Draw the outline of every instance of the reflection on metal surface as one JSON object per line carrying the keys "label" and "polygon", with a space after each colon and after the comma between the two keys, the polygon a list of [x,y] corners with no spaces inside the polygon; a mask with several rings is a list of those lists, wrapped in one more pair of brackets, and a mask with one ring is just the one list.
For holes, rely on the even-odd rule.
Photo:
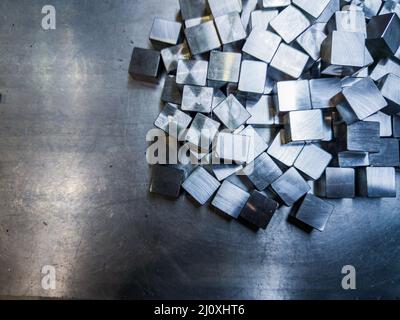
{"label": "reflection on metal surface", "polygon": [[236,99],[234,95],[231,94],[221,103],[215,108],[214,108],[213,112],[226,127],[231,130],[235,130],[245,123],[251,116],[240,102]]}
{"label": "reflection on metal surface", "polygon": [[246,204],[250,196],[251,195],[228,181],[224,181],[212,202],[212,205],[219,210],[235,219],[238,218],[242,210]]}
{"label": "reflection on metal surface", "polygon": [[207,61],[199,60],[179,60],[177,68],[176,81],[179,84],[184,85],[188,85],[205,86],[207,81],[207,77],[208,63]]}
{"label": "reflection on metal surface", "polygon": [[151,30],[149,40],[156,42],[160,42],[167,45],[177,45],[180,39],[181,32],[182,28],[182,24],[174,21],[170,21],[156,17],[154,20]]}

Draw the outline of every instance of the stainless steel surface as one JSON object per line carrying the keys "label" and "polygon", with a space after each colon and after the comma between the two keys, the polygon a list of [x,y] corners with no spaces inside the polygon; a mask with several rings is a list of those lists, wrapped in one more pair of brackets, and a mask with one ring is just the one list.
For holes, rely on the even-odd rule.
{"label": "stainless steel surface", "polygon": [[185,85],[183,91],[181,109],[184,111],[195,112],[210,113],[212,110],[212,105],[214,90],[213,88],[207,87],[193,86]]}
{"label": "stainless steel surface", "polygon": [[212,170],[215,176],[219,181],[223,181],[224,180],[232,175],[233,175],[240,171],[243,167],[242,165],[232,164],[215,164],[212,166]]}
{"label": "stainless steel surface", "polygon": [[179,169],[167,166],[161,165],[155,165],[152,170],[152,176],[150,186],[150,192],[172,198],[178,198],[180,194],[181,185],[183,181],[184,177],[184,171]]}
{"label": "stainless steel surface", "polygon": [[325,230],[328,221],[332,214],[334,210],[334,206],[327,202],[317,197],[312,194],[307,194],[303,200],[298,210],[295,215],[296,219],[297,219],[309,226],[321,232]]}
{"label": "stainless steel surface", "polygon": [[202,167],[198,167],[184,182],[181,187],[196,200],[200,205],[204,205],[214,194],[218,189],[220,187],[220,183],[209,173]]}
{"label": "stainless steel surface", "polygon": [[[0,6],[4,14],[0,23],[1,32],[0,91],[3,95],[0,111],[0,296],[29,297],[101,298],[194,299],[220,298],[225,299],[395,298],[399,296],[400,222],[398,218],[399,199],[362,199],[331,200],[337,206],[324,233],[306,234],[287,222],[288,210],[280,209],[271,220],[268,230],[255,233],[239,224],[226,222],[206,207],[198,209],[183,197],[173,202],[148,193],[150,173],[144,154],[148,145],[145,138],[159,112],[162,87],[130,80],[127,74],[130,56],[134,46],[148,46],[148,32],[156,15],[173,21],[178,12],[178,0],[124,0],[50,1],[57,9],[57,30],[45,32],[40,27],[42,2],[2,0]],[[357,269],[357,291],[341,290],[341,267],[352,263]],[[55,265],[57,274],[57,290],[46,291],[41,288],[41,268],[45,265]]]}
{"label": "stainless steel surface", "polygon": [[392,126],[392,117],[382,112],[378,112],[364,119],[364,121],[379,122],[380,124],[380,136],[383,137],[391,137],[393,133]]}
{"label": "stainless steel surface", "polygon": [[380,124],[377,122],[366,122],[360,121],[350,125],[342,124],[336,128],[335,136],[342,148],[348,151],[373,152],[379,152],[380,132]]}
{"label": "stainless steel surface", "polygon": [[388,74],[381,80],[379,84],[379,88],[383,96],[386,100],[388,102],[388,106],[382,110],[386,113],[394,115],[400,113],[400,77],[392,74]]}
{"label": "stainless steel surface", "polygon": [[209,21],[204,23],[185,29],[185,33],[188,44],[192,55],[196,55],[204,53],[219,48],[221,45],[214,23],[214,21]]}
{"label": "stainless steel surface", "polygon": [[181,91],[176,82],[176,77],[174,76],[166,76],[162,93],[161,98],[162,101],[167,102],[174,104],[181,105],[182,101],[182,95]]}
{"label": "stainless steel surface", "polygon": [[255,160],[262,153],[267,150],[268,146],[268,145],[265,141],[257,132],[253,126],[249,125],[248,126],[238,134],[249,137],[250,139],[249,153],[246,162],[249,163]]}
{"label": "stainless steel surface", "polygon": [[396,182],[396,173],[394,168],[384,167],[368,167],[364,168],[358,169],[357,176],[358,183],[357,184],[357,190],[360,195],[365,196],[372,198],[396,197],[397,193]]}
{"label": "stainless steel surface", "polygon": [[236,99],[234,95],[231,94],[221,103],[215,108],[214,108],[213,112],[225,126],[229,129],[233,131],[240,127],[242,125],[246,123],[246,122],[251,116],[247,111],[243,105]]}
{"label": "stainless steel surface", "polygon": [[300,174],[295,168],[291,168],[282,175],[282,176],[272,183],[271,187],[275,193],[276,193],[286,206],[290,207],[294,205],[297,201],[310,191],[310,187]]}
{"label": "stainless steel surface", "polygon": [[301,34],[296,40],[297,44],[315,61],[319,60],[321,56],[321,47],[323,42],[327,36],[324,31],[325,24],[314,24]]}
{"label": "stainless steel surface", "polygon": [[270,22],[270,26],[285,42],[289,44],[293,41],[303,32],[310,26],[310,22],[304,14],[298,9],[294,6],[290,5],[279,13],[280,14]]}
{"label": "stainless steel surface", "polygon": [[380,139],[380,149],[378,153],[370,153],[369,157],[371,166],[378,167],[399,167],[400,163],[400,159],[399,140],[397,139],[392,139],[387,138],[383,139]]}
{"label": "stainless steel surface", "polygon": [[240,213],[246,204],[250,196],[251,195],[228,181],[224,181],[222,185],[218,191],[212,202],[212,205],[219,210],[224,213],[235,219],[239,217]]}
{"label": "stainless steel surface", "polygon": [[369,153],[367,152],[360,152],[344,151],[338,153],[338,162],[339,166],[344,168],[348,167],[352,168],[359,167],[365,167],[370,165],[369,158]]}
{"label": "stainless steel surface", "polygon": [[192,18],[192,19],[185,20],[185,27],[188,28],[199,25],[200,24],[211,21],[213,20],[213,16],[211,14],[209,15],[196,18]]}
{"label": "stainless steel surface", "polygon": [[243,52],[244,52],[258,59],[267,63],[270,63],[278,48],[281,41],[281,39],[279,36],[272,32],[258,28],[252,30],[243,47]]}
{"label": "stainless steel surface", "polygon": [[335,12],[340,10],[340,0],[330,0],[330,1],[324,10],[318,18],[317,20],[316,18],[316,23],[325,23],[329,22],[329,21],[334,14]]}
{"label": "stainless steel surface", "polygon": [[267,72],[267,64],[263,62],[247,60],[242,60],[241,70],[238,90],[239,89],[240,91],[261,94],[264,92]]}
{"label": "stainless steel surface", "polygon": [[217,140],[215,149],[215,153],[218,158],[228,161],[228,165],[232,163],[232,161],[242,163],[246,162],[249,155],[250,143],[250,137],[242,135],[225,132],[220,132],[217,137]]}
{"label": "stainless steel surface", "polygon": [[371,72],[370,77],[375,81],[377,81],[385,76],[390,73],[394,74],[395,75],[400,76],[400,65],[396,60],[389,58],[385,58],[380,60]]}
{"label": "stainless steel surface", "polygon": [[355,178],[355,169],[351,168],[338,168],[330,167],[326,169],[325,174],[317,183],[316,192],[317,195],[326,197],[332,199],[354,198],[355,196],[356,183]]}
{"label": "stainless steel surface", "polygon": [[[174,106],[170,104],[166,104],[162,111],[157,118],[155,122],[155,126],[175,137],[179,137],[186,128],[191,124],[192,118],[187,114],[181,111]],[[170,127],[172,127],[172,131],[170,131]]]}
{"label": "stainless steel surface", "polygon": [[322,78],[320,79],[313,79],[309,81],[310,92],[312,103],[312,107],[315,109],[324,109],[332,107],[331,99],[342,90],[341,83],[339,78]]}
{"label": "stainless steel surface", "polygon": [[159,42],[165,45],[177,45],[181,37],[182,28],[182,24],[180,22],[172,21],[156,17],[154,20],[150,33],[149,39],[157,44]]}
{"label": "stainless steel surface", "polygon": [[259,98],[253,97],[248,99],[246,103],[246,111],[252,116],[247,120],[247,124],[251,125],[266,126],[271,126],[275,124],[275,112],[274,108],[273,99],[271,96],[263,95]]}
{"label": "stainless steel surface", "polygon": [[397,51],[400,45],[400,37],[398,37],[400,30],[400,18],[394,13],[387,13],[389,14],[380,15],[373,17],[368,24],[367,29],[367,39],[366,44],[369,49],[371,53],[374,57],[386,57],[394,55]]}
{"label": "stainless steel surface", "polygon": [[207,0],[179,0],[179,6],[182,18],[185,20],[206,16],[211,13],[210,12]]}
{"label": "stainless steel surface", "polygon": [[129,67],[129,72],[131,76],[139,80],[150,81],[157,82],[160,73],[161,67],[160,68],[161,62],[160,53],[155,50],[135,47],[133,50]]}
{"label": "stainless steel surface", "polygon": [[293,165],[304,146],[304,142],[299,142],[283,143],[283,138],[284,132],[282,129],[277,135],[268,149],[268,154],[283,164],[289,167]]}
{"label": "stainless steel surface", "polygon": [[221,41],[224,45],[236,42],[245,39],[247,35],[243,25],[241,21],[240,15],[236,12],[232,12],[222,16],[215,17],[215,24]]}
{"label": "stainless steel surface", "polygon": [[300,8],[308,14],[315,18],[317,18],[321,15],[328,5],[330,1],[331,0],[323,0],[312,2],[314,1],[304,0],[293,0],[292,3],[296,5],[296,6]]}
{"label": "stainless steel surface", "polygon": [[179,84],[184,85],[205,86],[207,81],[208,64],[209,65],[208,61],[200,60],[179,60],[178,63],[176,77],[176,83]]}
{"label": "stainless steel surface", "polygon": [[198,113],[195,117],[186,135],[185,140],[194,146],[199,147],[204,150],[208,150],[210,145],[217,134],[220,126],[220,123],[202,114]]}
{"label": "stainless steel surface", "polygon": [[300,110],[308,110],[312,109],[309,84],[308,80],[301,80],[297,81],[279,81],[276,86],[277,92],[277,107],[279,112],[284,112]]}
{"label": "stainless steel surface", "polygon": [[307,176],[309,179],[316,180],[320,178],[330,163],[332,159],[332,155],[317,146],[313,144],[306,144],[296,160],[294,164],[294,167]]}
{"label": "stainless steel surface", "polygon": [[242,55],[238,53],[213,51],[210,53],[210,57],[208,73],[208,78],[209,80],[225,82],[231,82],[238,83],[239,79],[241,60]]}
{"label": "stainless steel surface", "polygon": [[242,0],[226,0],[222,1],[218,0],[208,0],[208,1],[212,14],[215,18],[221,16],[228,14],[232,12],[240,13],[242,10]]}
{"label": "stainless steel surface", "polygon": [[367,34],[366,19],[363,11],[355,10],[347,10],[343,11],[337,11],[334,16],[334,18],[328,24],[328,28],[327,28],[329,32],[336,30],[336,31],[353,32],[358,32],[362,33],[366,38]]}
{"label": "stainless steel surface", "polygon": [[256,10],[251,13],[251,18],[250,22],[251,30],[258,28],[264,30],[268,28],[270,21],[278,15],[279,11],[277,10],[271,9],[273,10]]}
{"label": "stainless steel surface", "polygon": [[243,173],[248,177],[257,190],[261,191],[265,190],[268,186],[280,177],[283,173],[282,171],[272,159],[269,155],[264,152],[259,156],[251,163],[250,163],[243,169]]}
{"label": "stainless steel surface", "polygon": [[322,112],[319,108],[314,110],[290,111],[285,117],[285,137],[286,141],[290,142],[305,141],[320,141],[325,138],[324,121]]}

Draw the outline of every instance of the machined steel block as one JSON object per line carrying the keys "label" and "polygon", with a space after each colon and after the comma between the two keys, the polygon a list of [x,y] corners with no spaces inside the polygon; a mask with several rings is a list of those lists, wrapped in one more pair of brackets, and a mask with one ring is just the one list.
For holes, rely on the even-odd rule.
{"label": "machined steel block", "polygon": [[271,9],[273,10],[256,10],[251,13],[250,25],[251,29],[252,30],[257,28],[263,30],[267,30],[268,27],[271,20],[275,18],[279,13],[279,11],[277,10]]}
{"label": "machined steel block", "polygon": [[161,100],[165,102],[171,103],[179,105],[182,103],[182,95],[181,91],[176,82],[176,77],[174,76],[167,75],[165,79],[165,81],[162,93]]}
{"label": "machined steel block", "polygon": [[251,116],[247,121],[247,124],[251,125],[266,126],[271,126],[275,124],[275,112],[273,100],[272,96],[263,95],[259,98],[248,98],[246,105],[247,110]]}
{"label": "machined steel block", "polygon": [[166,20],[161,18],[156,17],[153,22],[149,38],[154,44],[159,45],[177,45],[181,38],[182,24],[179,22]]}
{"label": "machined steel block", "polygon": [[242,0],[223,0],[225,1],[217,0],[208,0],[212,15],[216,18],[233,12],[237,13],[241,13],[243,8],[242,4]]}
{"label": "machined steel block", "polygon": [[281,163],[289,167],[292,166],[302,150],[304,146],[304,142],[298,142],[284,143],[283,139],[284,133],[283,128],[277,135],[268,149],[267,153],[272,157],[277,160]]}
{"label": "machined steel block", "polygon": [[185,29],[185,33],[188,44],[192,55],[196,55],[208,52],[215,49],[219,48],[221,45],[215,26],[213,21],[210,21]]}
{"label": "machined steel block", "polygon": [[393,74],[388,74],[382,79],[379,84],[379,88],[383,96],[388,103],[387,107],[383,109],[383,112],[393,115],[400,113],[400,77]]}
{"label": "machined steel block", "polygon": [[236,99],[234,95],[231,94],[221,103],[215,108],[214,108],[213,112],[226,127],[231,130],[235,130],[245,123],[252,116],[241,103]]}
{"label": "machined steel block", "polygon": [[320,178],[330,163],[332,159],[332,155],[319,147],[313,144],[306,144],[296,160],[294,164],[294,167],[304,174],[305,174],[308,179],[316,180]]}
{"label": "machined steel block", "polygon": [[196,200],[200,205],[204,205],[211,198],[221,185],[219,181],[217,180],[209,173],[202,167],[198,167],[184,182],[181,187]]}
{"label": "machined steel block", "polygon": [[309,85],[312,104],[312,109],[325,109],[330,108],[335,106],[331,104],[331,99],[341,92],[342,88],[340,79],[336,78],[322,78],[320,79],[313,79],[309,81]]}
{"label": "machined steel block", "polygon": [[214,139],[218,132],[219,126],[220,128],[220,123],[200,113],[198,113],[195,117],[189,129],[186,134],[185,141],[189,142],[192,146],[201,148],[200,149],[208,151],[210,145]]}
{"label": "machined steel block", "polygon": [[370,76],[372,80],[377,81],[390,73],[399,77],[400,77],[400,65],[395,59],[391,58],[383,58],[385,59],[381,59],[371,72]]}
{"label": "machined steel block", "polygon": [[267,74],[267,64],[263,62],[247,60],[242,60],[241,70],[239,84],[238,89],[243,92],[246,92],[258,94],[263,94],[265,87],[266,78]]}
{"label": "machined steel block", "polygon": [[216,27],[222,43],[224,45],[236,42],[245,39],[247,35],[240,18],[240,15],[236,12],[231,12],[231,13],[217,17],[215,20]]}
{"label": "machined steel block", "polygon": [[182,19],[185,20],[197,18],[209,15],[210,13],[208,2],[207,0],[179,0],[179,3],[181,11]]}
{"label": "machined steel block", "polygon": [[129,72],[132,77],[139,80],[154,82],[158,81],[158,79],[160,72],[161,59],[160,52],[155,50],[150,49],[146,49],[135,47],[133,50],[129,68]]}
{"label": "machined steel block", "polygon": [[212,202],[212,206],[213,206],[222,212],[230,216],[235,219],[238,218],[242,210],[245,206],[249,198],[250,198],[250,194],[233,184],[225,180],[218,191]]}
{"label": "machined steel block", "polygon": [[250,137],[242,135],[225,132],[220,132],[217,137],[217,140],[215,150],[215,154],[219,159],[223,159],[229,161],[234,161],[240,163],[244,163],[248,160],[250,145]]}
{"label": "machined steel block", "polygon": [[303,110],[308,110],[312,109],[309,84],[308,80],[299,80],[297,81],[281,81],[277,82],[276,89],[277,95],[276,99],[278,111],[283,112]]}
{"label": "machined steel block", "polygon": [[267,63],[270,63],[278,48],[281,42],[281,38],[277,35],[272,32],[258,28],[252,30],[243,47],[243,52],[256,58]]}
{"label": "machined steel block", "polygon": [[212,105],[214,90],[213,88],[207,87],[193,86],[185,85],[183,91],[182,101],[181,108],[184,111],[196,112],[209,113],[212,111]]}
{"label": "machined steel block", "polygon": [[270,27],[279,34],[280,37],[288,44],[295,40],[296,38],[310,26],[310,22],[304,14],[298,9],[294,6],[290,5],[280,12],[270,23]]}
{"label": "machined steel block", "polygon": [[335,126],[335,135],[340,150],[343,151],[374,152],[379,152],[380,148],[380,124],[377,122],[368,122],[360,121],[351,125],[341,124]]}
{"label": "machined steel block", "polygon": [[283,201],[285,205],[289,207],[293,206],[296,202],[312,189],[300,174],[295,168],[291,168],[284,173],[281,177],[271,184],[272,189],[279,198]]}
{"label": "machined steel block", "polygon": [[351,198],[355,197],[356,182],[355,184],[355,169],[351,168],[341,168],[327,167],[325,173],[321,179],[317,181],[315,191],[316,195],[328,198],[334,199]]}
{"label": "machined steel block", "polygon": [[305,141],[319,141],[325,138],[324,122],[323,113],[319,108],[314,110],[292,111],[285,115],[285,137],[286,141],[290,142]]}
{"label": "machined steel block", "polygon": [[382,112],[378,112],[374,114],[363,120],[363,121],[378,122],[380,123],[380,136],[383,137],[390,137],[393,135],[392,124],[392,117]]}
{"label": "machined steel block", "polygon": [[191,124],[192,118],[188,115],[169,103],[167,103],[157,118],[155,122],[155,126],[174,137],[180,137],[184,130]]}
{"label": "machined steel block", "polygon": [[366,38],[367,34],[366,20],[364,12],[359,10],[347,10],[345,11],[337,11],[330,21],[328,22],[327,29],[329,33],[334,31],[355,32],[363,33]]}
{"label": "machined steel block", "polygon": [[309,193],[305,197],[295,215],[295,218],[316,230],[320,231],[324,231],[329,220],[334,210],[334,206],[319,198]]}
{"label": "machined steel block", "polygon": [[370,165],[369,157],[369,153],[367,152],[360,152],[344,151],[338,153],[338,163],[339,167],[346,168],[366,167]]}
{"label": "machined steel block", "polygon": [[181,60],[186,59],[190,59],[190,52],[186,42],[181,43],[183,44],[178,44],[178,45],[166,48],[162,50],[161,49],[161,54],[164,65],[167,72],[168,73],[176,70],[178,65],[178,61]]}
{"label": "machined steel block", "polygon": [[241,59],[242,55],[238,53],[225,52],[215,51],[211,51],[208,72],[208,79],[213,81],[224,82],[222,83],[229,82],[236,83],[239,81],[239,77],[241,64]]}
{"label": "machined steel block", "polygon": [[368,197],[373,198],[389,198],[397,196],[396,181],[396,173],[394,168],[386,167],[368,167],[364,168],[358,169],[357,174],[357,190],[359,195]]}
{"label": "machined steel block", "polygon": [[157,165],[152,168],[152,175],[150,187],[150,192],[172,198],[178,198],[180,194],[181,185],[184,179],[185,175],[184,171],[170,166],[162,165]]}
{"label": "machined steel block", "polygon": [[240,214],[240,219],[253,228],[258,229],[266,229],[273,217],[275,213],[278,208],[279,204],[273,200],[270,199],[258,191],[254,191],[251,195],[243,209]]}
{"label": "machined steel block", "polygon": [[299,36],[296,40],[297,44],[315,61],[319,60],[321,56],[321,48],[322,44],[327,37],[324,31],[325,24],[319,24],[315,24],[310,27]]}
{"label": "machined steel block", "polygon": [[249,153],[247,158],[246,163],[249,163],[253,161],[260,155],[265,151],[267,150],[268,146],[268,145],[263,138],[258,133],[254,127],[250,125],[249,125],[239,133],[238,134],[249,137],[250,139]]}
{"label": "machined steel block", "polygon": [[207,81],[208,62],[201,60],[179,60],[177,68],[176,80],[177,84],[185,85],[205,86]]}
{"label": "machined steel block", "polygon": [[370,161],[370,165],[376,167],[399,167],[400,163],[400,158],[399,139],[392,139],[386,138],[384,139],[380,139],[380,151],[377,153],[370,153],[369,156]]}
{"label": "machined steel block", "polygon": [[268,154],[264,152],[253,161],[244,168],[243,172],[249,179],[256,188],[257,190],[262,191],[264,190],[271,184],[280,177],[283,173],[282,171],[274,161]]}

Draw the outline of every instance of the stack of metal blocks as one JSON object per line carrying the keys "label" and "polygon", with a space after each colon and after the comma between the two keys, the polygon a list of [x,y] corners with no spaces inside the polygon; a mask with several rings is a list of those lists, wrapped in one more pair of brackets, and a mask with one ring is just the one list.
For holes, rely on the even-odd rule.
{"label": "stack of metal blocks", "polygon": [[171,21],[156,17],[149,37],[155,49],[134,48],[129,72],[135,78],[154,81],[158,79],[162,63],[167,73],[162,95],[165,105],[154,125],[176,140],[195,163],[168,163],[154,165],[150,192],[177,199],[181,193],[181,188],[200,205],[210,204],[219,211],[256,229],[266,228],[280,204],[292,207],[292,218],[313,229],[323,231],[334,209],[327,199],[353,198],[357,196],[372,197],[396,197],[396,168],[399,164],[400,112],[400,5],[398,1],[282,0],[180,0],[181,22]]}

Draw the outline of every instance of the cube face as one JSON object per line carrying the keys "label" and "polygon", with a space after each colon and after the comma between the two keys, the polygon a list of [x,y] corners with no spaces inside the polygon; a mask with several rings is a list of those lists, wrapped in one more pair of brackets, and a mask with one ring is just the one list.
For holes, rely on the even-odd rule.
{"label": "cube face", "polygon": [[179,105],[182,103],[182,96],[181,92],[176,83],[176,77],[174,76],[166,76],[161,98],[162,101],[171,103]]}
{"label": "cube face", "polygon": [[360,169],[358,173],[358,190],[361,196],[366,196],[372,198],[389,198],[397,196],[396,185],[396,173],[394,168],[378,167],[367,167],[369,168]]}
{"label": "cube face", "polygon": [[347,126],[347,150],[350,151],[379,152],[380,146],[380,126],[378,122],[358,122],[351,125]]}
{"label": "cube face", "polygon": [[339,11],[335,13],[334,30],[338,31],[351,32],[357,32],[362,33],[366,38],[367,32],[365,15],[363,11],[353,10],[349,10],[347,11]]}
{"label": "cube face", "polygon": [[263,62],[244,60],[241,66],[241,71],[239,85],[239,90],[245,92],[255,93],[259,94],[263,94],[265,88],[265,84],[267,72],[267,64]]}
{"label": "cube face", "polygon": [[279,11],[277,10],[256,10],[251,13],[251,30],[257,28],[262,30],[266,30],[268,28],[270,21],[276,17],[279,13]]}
{"label": "cube face", "polygon": [[258,59],[267,63],[270,63],[281,42],[281,38],[277,35],[269,31],[257,28],[252,31],[247,39],[242,51]]}
{"label": "cube face", "polygon": [[325,139],[324,122],[323,115],[321,110],[317,109],[316,110],[296,111],[290,111],[287,117],[288,123],[285,129],[286,133],[286,139],[289,141],[316,141]]}
{"label": "cube face", "polygon": [[279,8],[288,6],[291,4],[291,0],[260,0],[259,2],[261,7],[266,9],[273,8]]}
{"label": "cube face", "polygon": [[312,101],[312,105],[313,109],[326,109],[332,107],[330,102],[333,97],[338,94],[342,90],[341,83],[340,79],[336,78],[327,78],[323,79],[313,79],[309,81],[311,99]]}
{"label": "cube face", "polygon": [[284,112],[300,110],[308,110],[312,109],[310,94],[309,84],[307,80],[301,80],[299,81],[281,81],[277,83],[277,88],[278,108],[280,112]]}
{"label": "cube face", "polygon": [[240,18],[239,14],[236,12],[231,12],[231,13],[215,18],[215,22],[222,44],[227,44],[231,43],[245,39],[247,35]]}
{"label": "cube face", "polygon": [[247,112],[252,116],[247,120],[247,124],[251,125],[255,125],[270,126],[274,125],[275,114],[273,100],[271,96],[263,95],[258,100],[257,98],[251,99],[247,99],[246,106]]}
{"label": "cube face", "polygon": [[365,167],[370,165],[369,157],[369,153],[367,152],[359,152],[343,151],[345,152],[341,152],[338,154],[338,158],[339,166],[342,168],[348,168]]}
{"label": "cube face", "polygon": [[370,76],[372,80],[377,81],[390,73],[400,77],[400,64],[390,58],[383,58],[385,59],[381,59],[371,72]]}
{"label": "cube face", "polygon": [[251,125],[249,125],[243,130],[238,134],[249,137],[250,141],[249,152],[246,162],[249,163],[253,161],[266,150],[267,150],[268,146],[268,145],[264,140]]}
{"label": "cube face", "polygon": [[207,61],[197,60],[179,60],[177,69],[176,82],[179,84],[193,85],[200,86],[205,86],[207,81],[207,77],[208,63]]}
{"label": "cube face", "polygon": [[316,180],[320,178],[325,170],[328,166],[332,159],[332,155],[320,148],[312,144],[306,144],[298,157],[295,162],[294,167],[311,179]]}
{"label": "cube face", "polygon": [[160,42],[164,44],[171,45],[177,45],[179,41],[181,33],[182,28],[182,24],[178,22],[172,21],[167,20],[155,17],[150,35],[150,41]]}
{"label": "cube face", "polygon": [[216,208],[235,219],[238,218],[242,210],[246,204],[251,194],[249,194],[233,184],[227,181],[224,181],[212,202],[212,205]]}
{"label": "cube face", "polygon": [[208,22],[204,23],[185,29],[185,33],[188,44],[192,55],[196,55],[210,51],[219,48],[221,45],[213,20]]}
{"label": "cube face", "polygon": [[216,81],[237,83],[239,80],[240,69],[241,63],[241,54],[236,53],[226,52],[212,51],[210,55],[210,59],[208,71],[208,79]]}
{"label": "cube face", "polygon": [[349,87],[343,88],[343,95],[349,104],[356,115],[358,119],[362,120],[375,113],[387,106],[387,103],[379,90],[375,84],[372,80],[368,78],[364,78],[353,85]]}
{"label": "cube face", "polygon": [[398,167],[400,164],[400,160],[399,139],[380,139],[380,151],[377,153],[371,153],[369,156],[371,166],[380,167]]}
{"label": "cube face", "polygon": [[216,17],[222,16],[233,12],[238,13],[242,12],[242,1],[240,0],[226,0],[222,1],[218,0],[208,0],[209,5],[213,16]]}
{"label": "cube face", "polygon": [[173,106],[167,103],[166,105],[158,117],[155,122],[155,126],[159,128],[174,137],[179,137],[183,131],[187,128],[192,120],[190,116]]}
{"label": "cube face", "polygon": [[274,191],[280,198],[286,206],[290,207],[302,197],[309,192],[311,188],[298,172],[295,168],[291,168],[287,171],[271,185],[271,186]]}
{"label": "cube face", "polygon": [[390,14],[379,15],[372,18],[368,25],[367,30],[367,44],[368,48],[374,57],[384,57],[391,56],[395,55],[400,45],[400,39],[398,35],[400,31],[400,19],[396,13],[388,13]]}
{"label": "cube face", "polygon": [[378,122],[380,123],[380,136],[383,137],[391,137],[393,133],[392,128],[392,117],[382,112],[379,112],[374,114],[363,120],[363,121]]}
{"label": "cube face", "polygon": [[218,132],[220,125],[218,122],[211,119],[199,113],[198,113],[194,119],[189,130],[186,135],[185,140],[195,147],[198,147],[204,150],[208,150],[211,143]]}
{"label": "cube face", "polygon": [[210,113],[212,109],[212,104],[214,91],[213,88],[205,87],[192,86],[186,85],[183,90],[183,93],[181,109],[184,111],[199,112],[206,113]]}
{"label": "cube face", "polygon": [[214,108],[213,112],[221,121],[225,126],[231,130],[235,130],[245,123],[251,116],[239,101],[234,97],[236,96],[230,94],[225,101],[220,104],[215,108]]}
{"label": "cube face", "polygon": [[214,164],[212,167],[213,172],[216,177],[219,181],[222,181],[226,179],[240,171],[243,167],[242,165],[232,164]]}
{"label": "cube face", "polygon": [[296,40],[297,44],[315,61],[319,60],[321,53],[321,47],[323,42],[327,37],[323,30],[322,24],[315,24],[309,28],[299,36]]}
{"label": "cube face", "polygon": [[326,195],[327,198],[335,199],[348,198],[355,198],[355,170],[351,168],[327,168],[325,173]]}
{"label": "cube face", "polygon": [[334,210],[334,206],[311,194],[307,194],[302,203],[299,209],[296,214],[296,218],[304,223],[309,226],[315,229],[320,231],[324,231],[330,217]]}
{"label": "cube face", "polygon": [[315,18],[317,18],[321,15],[328,5],[330,1],[331,0],[321,0],[317,2],[312,3],[314,2],[307,0],[293,0],[293,4],[300,8]]}
{"label": "cube face", "polygon": [[243,169],[243,172],[249,179],[257,189],[257,190],[261,191],[265,190],[268,186],[280,177],[283,173],[282,171],[272,159],[270,156],[265,153],[263,153]]}
{"label": "cube face", "polygon": [[279,13],[279,15],[270,22],[270,26],[280,35],[285,42],[289,44],[293,41],[303,32],[310,26],[310,22],[304,15],[300,10],[293,6],[289,6]]}
{"label": "cube face", "polygon": [[186,179],[182,185],[183,189],[187,192],[201,205],[203,205],[210,199],[220,186],[220,183],[210,174],[203,168],[199,167]]}
{"label": "cube face", "polygon": [[240,214],[240,219],[251,225],[254,228],[259,228],[266,229],[276,211],[278,207],[278,203],[268,198],[261,193],[260,192],[254,191],[251,195],[241,213]]}
{"label": "cube face", "polygon": [[298,156],[302,150],[304,146],[304,142],[294,142],[285,144],[282,142],[284,133],[282,129],[277,135],[274,140],[270,146],[268,150],[269,155],[283,164],[289,167],[293,165]]}
{"label": "cube face", "polygon": [[152,178],[150,188],[150,192],[153,193],[165,196],[172,198],[177,198],[179,197],[181,185],[184,178],[184,171],[169,166],[155,165],[152,170]]}
{"label": "cube face", "polygon": [[282,80],[282,78],[297,79],[301,76],[309,58],[306,54],[283,43],[281,43],[276,53],[271,62],[270,66],[276,70],[278,74],[277,75],[273,75],[276,80]]}
{"label": "cube face", "polygon": [[185,20],[197,18],[209,15],[210,13],[208,5],[207,0],[179,0],[180,7],[183,20]]}
{"label": "cube face", "polygon": [[217,157],[229,161],[235,161],[241,163],[246,162],[248,157],[250,145],[250,138],[246,136],[224,132],[220,132],[218,135],[217,140],[215,152]]}
{"label": "cube face", "polygon": [[381,81],[379,85],[380,91],[384,98],[389,102],[389,106],[385,110],[385,112],[389,112],[391,114],[395,114],[400,113],[400,93],[398,89],[400,86],[400,77],[393,74],[387,74]]}
{"label": "cube face", "polygon": [[162,60],[163,60],[166,71],[169,72],[175,71],[177,69],[178,63],[179,60],[190,59],[190,52],[188,47],[186,43],[184,41],[184,43],[176,45],[176,46],[169,47],[162,50],[161,51]]}
{"label": "cube face", "polygon": [[157,50],[139,48],[135,47],[133,51],[131,60],[129,68],[129,72],[131,76],[140,80],[156,81],[159,75],[160,69],[160,65],[161,59],[160,54]]}

